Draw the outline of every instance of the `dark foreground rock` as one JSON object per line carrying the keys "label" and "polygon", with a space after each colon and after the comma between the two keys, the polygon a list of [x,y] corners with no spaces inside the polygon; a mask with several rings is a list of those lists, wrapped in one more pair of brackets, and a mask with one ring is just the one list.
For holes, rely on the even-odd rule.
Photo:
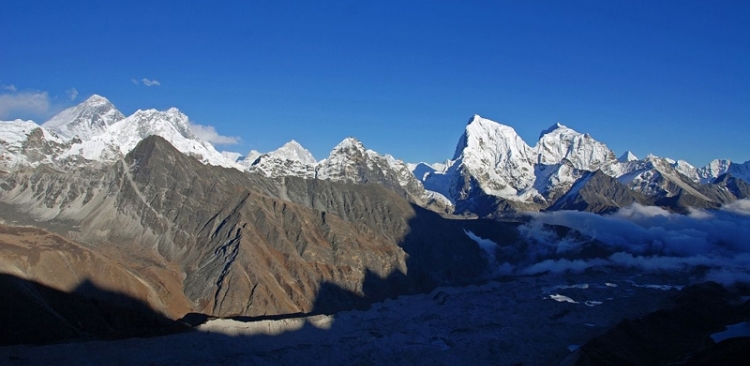
{"label": "dark foreground rock", "polygon": [[123,294],[100,289],[91,282],[85,282],[72,292],[68,293],[31,281],[0,273],[0,323],[3,329],[0,333],[0,345],[29,344],[43,344],[74,340],[106,339],[111,340],[116,339],[162,335],[189,330],[189,327],[174,322],[149,308],[147,304]]}
{"label": "dark foreground rock", "polygon": [[740,345],[745,343],[733,341],[716,346],[709,335],[722,331],[725,326],[750,319],[750,304],[742,301],[737,292],[731,292],[720,285],[710,282],[688,287],[679,293],[673,300],[673,305],[633,320],[624,320],[604,334],[589,341],[580,348],[576,365],[640,365],[699,364],[710,361],[717,361],[710,364],[725,364],[718,360],[731,360],[744,355],[746,361],[750,355],[750,348],[741,349]]}

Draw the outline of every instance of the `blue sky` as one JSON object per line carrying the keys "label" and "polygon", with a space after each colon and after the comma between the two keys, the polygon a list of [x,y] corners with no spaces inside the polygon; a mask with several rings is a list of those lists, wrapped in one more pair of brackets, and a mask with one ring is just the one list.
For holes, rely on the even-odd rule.
{"label": "blue sky", "polygon": [[385,1],[267,1],[229,2],[165,1],[4,1],[0,2],[0,119],[31,118],[40,123],[60,109],[74,105],[94,93],[108,97],[126,116],[137,109],[178,107],[197,124],[214,127],[220,135],[240,137],[240,143],[217,148],[245,153],[251,149],[269,151],[294,138],[320,159],[347,135],[359,138],[369,148],[408,161],[441,161],[450,157],[467,120],[475,113],[511,126],[533,147],[541,131],[558,121],[606,143],[618,155],[629,149],[641,157],[648,153],[684,159],[700,167],[716,157],[743,162],[750,158],[750,2],[744,1],[569,1],[565,2],[499,1],[423,2]]}

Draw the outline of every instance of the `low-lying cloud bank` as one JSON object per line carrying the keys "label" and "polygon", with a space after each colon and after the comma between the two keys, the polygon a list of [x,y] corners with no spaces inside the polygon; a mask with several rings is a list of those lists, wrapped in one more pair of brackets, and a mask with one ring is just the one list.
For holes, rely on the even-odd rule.
{"label": "low-lying cloud bank", "polygon": [[[644,271],[685,271],[699,268],[705,271],[705,280],[711,280],[726,284],[741,282],[750,284],[750,200],[741,200],[724,206],[718,210],[693,210],[687,215],[674,214],[657,207],[635,204],[608,215],[599,215],[587,212],[565,211],[531,214],[532,220],[519,228],[521,236],[528,244],[523,260],[514,263],[506,260],[499,253],[493,258],[498,264],[498,274],[533,274],[547,272],[583,271],[589,268],[602,266],[632,268]],[[569,234],[561,237],[549,225],[569,227],[583,235]]]}

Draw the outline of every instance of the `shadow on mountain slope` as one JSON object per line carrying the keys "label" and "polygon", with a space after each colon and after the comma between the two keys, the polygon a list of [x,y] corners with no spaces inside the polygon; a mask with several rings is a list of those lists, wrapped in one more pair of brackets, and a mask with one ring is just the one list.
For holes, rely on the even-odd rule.
{"label": "shadow on mountain slope", "polygon": [[123,338],[161,335],[187,329],[153,310],[143,302],[123,294],[100,288],[93,282],[86,280],[70,293],[55,289],[37,282],[17,277],[13,275],[0,273],[0,322],[3,330],[0,334],[0,345],[27,344],[41,344],[81,339],[119,339]]}
{"label": "shadow on mountain slope", "polygon": [[[321,282],[311,313],[252,317],[234,317],[239,323],[228,322],[199,314],[189,314],[178,324],[203,325],[199,331],[154,338],[90,345],[81,342],[53,345],[38,351],[20,347],[0,348],[0,361],[37,364],[79,364],[94,361],[104,363],[126,361],[130,364],[355,364],[426,364],[516,363],[551,364],[559,362],[568,354],[563,345],[553,352],[544,346],[545,338],[533,338],[537,343],[523,345],[534,353],[506,350],[513,341],[513,328],[507,328],[509,313],[485,311],[476,303],[461,303],[450,289],[442,289],[433,296],[420,299],[443,309],[456,323],[447,328],[434,328],[430,320],[435,314],[402,302],[381,301],[401,295],[428,292],[439,286],[472,284],[482,280],[486,267],[483,253],[464,231],[469,231],[504,245],[516,243],[518,234],[515,225],[481,220],[446,220],[431,212],[415,208],[416,213],[409,221],[409,231],[399,243],[407,254],[407,273],[396,270],[384,278],[367,268],[360,292],[355,292],[335,283]],[[174,323],[151,310],[142,302],[100,288],[88,281],[69,294],[9,275],[1,275],[0,289],[6,298],[0,304],[0,316],[6,330],[1,344],[45,343],[73,340],[110,339],[164,334],[180,329]],[[695,296],[700,299],[718,299],[715,288],[709,286]],[[480,317],[484,328],[476,329],[463,327],[464,319]],[[371,311],[340,313],[332,317],[312,315],[337,313],[342,310],[365,308],[373,304]],[[672,322],[658,322],[654,327],[672,329]],[[570,306],[549,301],[539,300],[543,305]],[[551,318],[549,329],[555,329],[558,319]],[[716,314],[729,313],[719,304]],[[400,328],[401,321],[417,324]],[[385,325],[379,325],[382,317],[389,317]],[[586,353],[595,342],[582,347]],[[669,360],[681,355],[669,353]],[[687,304],[700,304],[687,298]],[[705,327],[707,332],[720,326]],[[551,314],[541,309],[539,314]]]}
{"label": "shadow on mountain slope", "polygon": [[[132,339],[115,342],[57,344],[41,348],[17,347],[0,348],[0,363],[19,364],[52,364],[117,363],[159,365],[182,364],[237,364],[260,365],[335,364],[506,364],[557,364],[571,354],[566,347],[565,332],[581,334],[578,314],[592,314],[589,307],[534,298],[532,302],[525,296],[512,300],[532,309],[519,321],[510,319],[519,314],[501,298],[521,293],[501,291],[519,287],[488,284],[470,298],[461,296],[458,289],[443,288],[430,295],[414,298],[416,306],[402,300],[375,303],[370,310],[338,313],[334,316],[297,316],[281,319],[256,319],[239,323],[216,319],[202,326],[199,331],[145,339]],[[709,360],[701,364],[717,364],[715,360],[746,360],[748,349],[735,345],[729,349],[712,347],[706,335],[719,330],[728,321],[736,321],[747,315],[747,307],[737,304],[734,297],[714,284],[687,287],[684,291],[667,295],[656,294],[659,299],[669,298],[662,309],[634,321],[626,321],[581,348],[585,357],[578,360],[584,364],[662,364],[683,359],[688,354],[705,349],[695,360]],[[592,355],[607,356],[606,350],[593,350],[597,343],[609,346],[619,354],[632,355],[633,350],[640,352],[639,357],[624,363],[619,358],[599,358],[598,362],[590,363]],[[477,296],[488,296],[481,291],[494,291],[492,299],[506,303],[491,306],[488,300],[480,301]],[[626,335],[626,338],[600,340],[612,334]],[[589,329],[590,338],[602,329]],[[649,342],[643,349],[641,341]],[[687,330],[686,334],[672,334]]]}
{"label": "shadow on mountain slope", "polygon": [[408,232],[397,244],[406,254],[406,273],[396,269],[384,277],[366,268],[361,293],[355,293],[342,287],[338,284],[325,282],[321,284],[311,314],[330,314],[343,310],[366,308],[370,304],[403,295],[429,292],[440,286],[463,286],[483,281],[491,271],[486,254],[465,232],[471,231],[500,245],[517,245],[518,233],[516,224],[487,220],[456,220],[446,219],[434,212],[412,204],[415,215],[408,221]]}
{"label": "shadow on mountain slope", "polygon": [[[8,274],[0,274],[0,288],[3,298],[0,302],[0,314],[5,331],[1,333],[0,345],[53,343],[73,340],[116,339],[138,336],[161,335],[204,322],[210,317],[200,314],[190,314],[177,323],[151,308],[141,300],[97,286],[94,282],[86,280],[71,292],[60,291],[41,283],[24,279]],[[394,268],[385,278],[368,268],[362,269],[364,277],[360,291],[355,292],[331,282],[321,282],[313,304],[312,311],[306,314],[294,314],[252,317],[239,316],[233,318],[242,321],[275,320],[319,314],[330,314],[344,310],[364,308],[375,302],[401,295],[427,292],[441,285],[463,285],[481,280],[487,269],[484,253],[463,231],[467,227],[489,234],[514,231],[505,224],[487,221],[448,220],[431,211],[412,204],[415,213],[409,220],[407,234],[396,244],[406,252],[406,273]]]}

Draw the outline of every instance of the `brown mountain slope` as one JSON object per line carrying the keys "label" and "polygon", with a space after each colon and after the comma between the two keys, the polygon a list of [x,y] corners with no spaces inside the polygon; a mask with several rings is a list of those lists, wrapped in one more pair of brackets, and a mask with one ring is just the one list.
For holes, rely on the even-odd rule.
{"label": "brown mountain slope", "polygon": [[[486,270],[480,249],[463,233],[462,222],[447,220],[432,212],[416,207],[395,193],[373,184],[356,185],[290,178],[272,180],[229,169],[207,166],[180,153],[160,137],[151,137],[141,142],[126,158],[113,166],[64,172],[42,167],[0,177],[0,201],[9,204],[2,217],[7,220],[27,217],[85,244],[81,247],[112,259],[145,282],[147,287],[172,289],[175,282],[181,284],[183,299],[165,300],[164,309],[183,309],[186,302],[190,310],[218,316],[255,316],[317,311],[332,311],[403,293],[428,290],[438,284],[469,282]],[[155,276],[143,276],[151,271]]]}

